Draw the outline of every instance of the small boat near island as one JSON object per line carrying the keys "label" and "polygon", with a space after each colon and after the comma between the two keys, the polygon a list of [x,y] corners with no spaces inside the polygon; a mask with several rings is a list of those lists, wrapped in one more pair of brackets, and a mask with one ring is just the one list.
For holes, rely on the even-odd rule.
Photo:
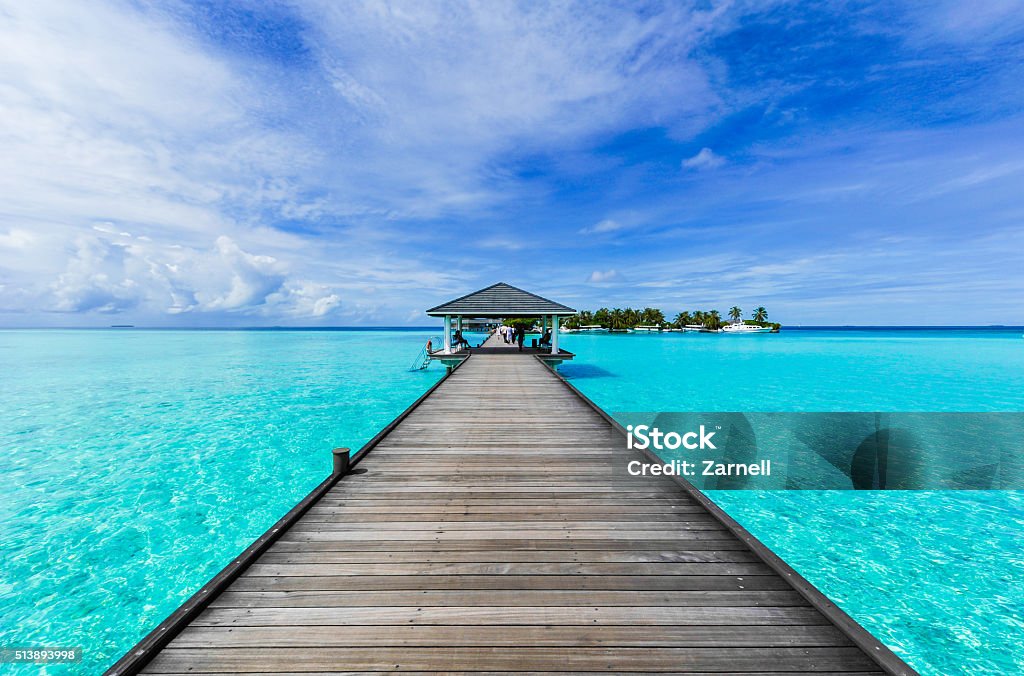
{"label": "small boat near island", "polygon": [[641,325],[633,328],[634,333],[635,332],[649,333],[656,332],[661,332],[663,329],[659,326]]}
{"label": "small boat near island", "polygon": [[754,324],[748,324],[740,322],[735,322],[723,326],[719,331],[723,333],[734,334],[749,334],[772,333],[772,326],[765,326]]}

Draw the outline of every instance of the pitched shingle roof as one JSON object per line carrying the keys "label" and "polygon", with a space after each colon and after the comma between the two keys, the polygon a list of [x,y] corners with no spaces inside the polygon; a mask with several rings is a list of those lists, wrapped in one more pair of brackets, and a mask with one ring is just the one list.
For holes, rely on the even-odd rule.
{"label": "pitched shingle roof", "polygon": [[431,316],[456,315],[475,317],[491,317],[551,315],[575,315],[575,310],[569,307],[528,292],[505,283],[498,283],[491,286],[461,297],[427,310],[427,314]]}

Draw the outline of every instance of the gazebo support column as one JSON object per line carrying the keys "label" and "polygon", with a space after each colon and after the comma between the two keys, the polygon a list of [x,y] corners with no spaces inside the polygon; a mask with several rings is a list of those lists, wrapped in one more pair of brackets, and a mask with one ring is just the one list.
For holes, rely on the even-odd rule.
{"label": "gazebo support column", "polygon": [[552,320],[551,331],[551,354],[557,355],[559,351],[558,342],[558,338],[559,316],[555,315],[552,315],[551,320]]}
{"label": "gazebo support column", "polygon": [[444,326],[443,349],[443,354],[451,354],[451,315],[444,315]]}

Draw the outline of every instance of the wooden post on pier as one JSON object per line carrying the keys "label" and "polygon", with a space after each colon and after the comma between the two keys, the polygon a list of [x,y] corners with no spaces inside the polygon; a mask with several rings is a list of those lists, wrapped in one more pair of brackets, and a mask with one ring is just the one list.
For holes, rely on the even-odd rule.
{"label": "wooden post on pier", "polygon": [[333,470],[332,475],[339,476],[347,474],[349,470],[350,462],[350,449],[346,447],[341,447],[333,449]]}

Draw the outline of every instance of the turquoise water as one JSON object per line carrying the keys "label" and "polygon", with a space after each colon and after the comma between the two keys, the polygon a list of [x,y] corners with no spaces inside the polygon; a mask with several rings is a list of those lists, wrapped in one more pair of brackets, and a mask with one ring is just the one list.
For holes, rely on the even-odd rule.
{"label": "turquoise water", "polygon": [[[1024,493],[1007,491],[884,492],[816,491],[708,491],[713,500],[923,674],[1006,674],[1024,671]],[[1024,411],[1024,342],[1019,331],[900,331],[784,331],[777,335],[732,336],[689,334],[637,335],[568,335],[563,345],[580,356],[560,369],[579,388],[608,411]]]}
{"label": "turquoise water", "polygon": [[[0,471],[0,520],[6,532],[0,544],[0,645],[83,646],[86,662],[74,667],[51,667],[47,673],[93,673],[111,663],[321,480],[330,469],[329,449],[342,444],[356,449],[433,383],[442,372],[406,370],[427,337],[436,331],[203,331],[0,331]],[[923,673],[1014,673],[1024,670],[1024,560],[1019,534],[1024,530],[1024,495],[1007,492],[717,492],[711,495],[742,523]],[[667,410],[744,411],[1024,411],[1024,341],[1018,332],[785,332],[777,335],[723,336],[689,334],[566,336],[562,344],[580,356],[561,371],[609,411]],[[10,672],[37,673],[38,667],[5,665]]]}
{"label": "turquoise water", "polygon": [[[47,673],[96,673],[109,665],[328,475],[333,446],[359,447],[440,377],[440,369],[409,373],[408,367],[431,332],[135,331],[1,331],[0,336],[0,475],[0,519],[4,534],[0,546],[0,645],[83,646],[83,664],[50,667]],[[4,665],[5,672],[38,673],[37,665]]]}
{"label": "turquoise water", "polygon": [[683,333],[653,334],[572,334],[563,338],[561,346],[580,355],[561,370],[579,386],[601,398],[599,403],[609,411],[1024,411],[1024,330],[784,331],[778,334],[738,335]]}

